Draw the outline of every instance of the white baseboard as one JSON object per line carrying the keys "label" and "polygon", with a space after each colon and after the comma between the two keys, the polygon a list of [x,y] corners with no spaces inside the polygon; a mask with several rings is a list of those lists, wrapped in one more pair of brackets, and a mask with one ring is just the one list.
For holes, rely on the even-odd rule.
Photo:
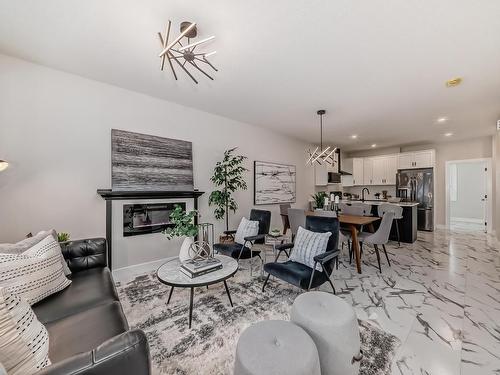
{"label": "white baseboard", "polygon": [[451,217],[450,220],[450,222],[454,222],[453,221],[457,222],[461,222],[476,223],[480,224],[484,223],[483,219],[468,218],[456,217]]}
{"label": "white baseboard", "polygon": [[165,259],[161,259],[155,261],[129,266],[113,270],[112,272],[115,282],[127,282],[132,280],[136,277],[142,275],[152,272],[158,269],[166,260]]}

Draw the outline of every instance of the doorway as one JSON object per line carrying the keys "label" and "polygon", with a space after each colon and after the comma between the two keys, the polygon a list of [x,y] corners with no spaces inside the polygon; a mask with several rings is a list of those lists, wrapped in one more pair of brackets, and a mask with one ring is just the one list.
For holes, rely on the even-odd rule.
{"label": "doorway", "polygon": [[491,231],[491,166],[491,159],[471,159],[469,160],[459,160],[446,162],[446,223],[448,228],[458,230],[483,231],[487,232]]}

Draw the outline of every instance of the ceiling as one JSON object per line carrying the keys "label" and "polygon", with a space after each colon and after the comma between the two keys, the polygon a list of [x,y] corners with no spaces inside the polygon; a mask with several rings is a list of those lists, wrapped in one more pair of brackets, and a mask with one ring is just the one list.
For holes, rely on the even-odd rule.
{"label": "ceiling", "polygon": [[[202,1],[174,0],[43,0],[0,0],[0,52],[104,82],[277,131],[308,142],[318,142],[319,127],[316,109],[326,108],[324,141],[350,150],[368,148],[374,142],[380,147],[460,139],[492,134],[500,111],[500,4],[497,0],[447,0],[433,1],[411,0],[275,0],[271,1],[225,0]],[[214,82],[201,77],[197,86],[183,72],[176,82],[169,71],[160,72],[158,31],[163,31],[170,18],[177,33],[180,21],[197,21],[200,37],[216,35],[206,50],[218,50],[211,60],[219,69]],[[445,88],[445,81],[455,76],[463,77],[463,84],[455,88]],[[442,116],[449,118],[443,125],[435,122]],[[454,132],[452,137],[443,137],[445,132]],[[354,134],[360,136],[355,141],[349,137]]]}

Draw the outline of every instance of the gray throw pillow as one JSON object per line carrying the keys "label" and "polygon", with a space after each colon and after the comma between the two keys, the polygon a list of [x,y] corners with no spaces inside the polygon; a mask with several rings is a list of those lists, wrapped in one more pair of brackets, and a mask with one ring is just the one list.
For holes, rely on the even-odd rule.
{"label": "gray throw pillow", "polygon": [[[314,257],[325,252],[327,248],[329,238],[332,233],[330,232],[320,233],[307,230],[302,227],[299,227],[295,238],[294,245],[290,258],[290,260],[303,264],[312,268],[314,267]],[[317,263],[316,268],[318,271],[322,271],[321,266]]]}
{"label": "gray throw pillow", "polygon": [[[43,240],[48,236],[52,236],[57,242],[58,238],[57,233],[54,229],[49,231],[41,231],[34,236],[26,238],[14,244],[9,244],[5,243],[0,245],[0,253],[7,254],[19,254],[27,250],[37,244]],[[67,276],[71,275],[71,271],[68,266],[61,252],[61,261],[63,268],[64,274]]]}

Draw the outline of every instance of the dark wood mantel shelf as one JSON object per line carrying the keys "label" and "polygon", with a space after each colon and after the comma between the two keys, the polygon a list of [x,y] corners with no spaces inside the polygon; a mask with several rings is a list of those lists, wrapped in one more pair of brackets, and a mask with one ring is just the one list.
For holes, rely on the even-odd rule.
{"label": "dark wood mantel shelf", "polygon": [[[198,199],[204,192],[195,190],[189,191],[114,191],[110,189],[98,189],[97,192],[106,202],[106,233],[108,257],[107,255],[108,262],[108,266],[112,271],[112,200],[119,200],[150,199],[190,198],[194,199],[194,209],[198,210]],[[195,224],[197,224],[198,217],[196,215],[194,219]]]}
{"label": "dark wood mantel shelf", "polygon": [[200,191],[195,190],[191,191],[114,191],[110,189],[98,189],[97,192],[103,199],[108,200],[114,200],[137,199],[157,199],[180,198],[197,198],[205,193]]}

